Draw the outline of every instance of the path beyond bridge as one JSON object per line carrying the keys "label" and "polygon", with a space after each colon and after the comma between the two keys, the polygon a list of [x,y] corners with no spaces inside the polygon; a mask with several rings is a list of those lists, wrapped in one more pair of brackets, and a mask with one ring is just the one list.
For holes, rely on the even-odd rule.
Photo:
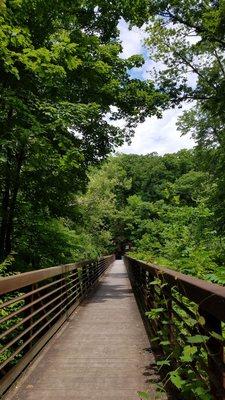
{"label": "path beyond bridge", "polygon": [[123,261],[115,261],[106,272],[96,290],[76,309],[63,326],[39,354],[22,376],[18,380],[5,397],[8,400],[110,400],[135,400],[139,398],[137,392],[147,390],[151,394],[150,398],[155,400],[155,384],[157,380],[154,357],[151,351],[148,339],[124,265]]}

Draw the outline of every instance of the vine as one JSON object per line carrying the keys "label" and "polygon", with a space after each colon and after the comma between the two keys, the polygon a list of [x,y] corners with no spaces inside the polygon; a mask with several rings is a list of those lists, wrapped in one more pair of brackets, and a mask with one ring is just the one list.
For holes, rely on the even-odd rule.
{"label": "vine", "polygon": [[[151,339],[153,350],[157,350],[156,361],[158,372],[162,377],[161,384],[156,386],[156,395],[149,394],[148,392],[138,392],[140,399],[152,400],[165,393],[168,387],[174,389],[177,398],[184,400],[212,400],[210,389],[209,379],[207,371],[207,343],[211,336],[224,343],[224,334],[220,335],[213,331],[208,332],[205,326],[206,322],[204,317],[200,315],[197,304],[189,300],[184,296],[180,294],[175,286],[169,289],[168,284],[163,281],[163,277],[159,277],[148,283],[148,289],[152,292],[151,287],[154,287],[154,307],[145,313],[152,326]],[[169,315],[168,308],[168,290],[170,290],[174,300],[172,310],[173,316]]]}

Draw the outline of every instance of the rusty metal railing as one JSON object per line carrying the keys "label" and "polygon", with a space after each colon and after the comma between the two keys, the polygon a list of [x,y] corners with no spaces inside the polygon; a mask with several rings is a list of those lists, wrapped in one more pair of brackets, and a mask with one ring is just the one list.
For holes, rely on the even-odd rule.
{"label": "rusty metal railing", "polygon": [[95,261],[84,261],[73,264],[64,265],[20,274],[0,279],[0,292],[1,296],[0,305],[0,371],[1,375],[0,388],[0,394],[4,393],[20,373],[53,335],[66,320],[68,317],[96,284],[99,278],[114,260],[114,256],[107,256]]}
{"label": "rusty metal railing", "polygon": [[[181,362],[176,351],[172,353],[174,348],[180,348],[181,353],[186,344],[200,342],[196,345],[198,357],[193,357],[189,365],[194,374],[194,379],[201,381],[203,386],[208,387],[212,400],[225,400],[225,373],[223,332],[225,319],[225,287],[205,281],[165,268],[150,264],[125,256],[124,259],[134,291],[148,331],[150,338],[158,338],[151,343],[161,361],[169,351],[165,351],[165,345],[169,346],[170,361],[173,368],[180,367]],[[155,314],[155,318],[148,319],[152,309]],[[185,371],[182,371],[182,379],[186,380]],[[167,374],[169,369],[165,367]],[[192,398],[198,399],[198,396]]]}

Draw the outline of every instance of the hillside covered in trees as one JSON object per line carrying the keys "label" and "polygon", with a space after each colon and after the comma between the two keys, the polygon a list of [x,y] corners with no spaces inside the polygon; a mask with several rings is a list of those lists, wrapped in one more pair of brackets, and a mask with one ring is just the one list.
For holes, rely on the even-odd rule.
{"label": "hillside covered in trees", "polygon": [[95,248],[108,248],[108,251],[115,251],[124,252],[128,247],[135,257],[177,269],[185,273],[194,275],[220,283],[225,283],[224,261],[225,239],[222,230],[218,230],[216,191],[216,186],[213,175],[204,170],[203,166],[200,162],[200,156],[196,150],[182,150],[177,153],[160,156],[154,153],[145,156],[131,155],[120,155],[113,157],[99,169],[92,170],[90,174],[90,180],[86,194],[79,201],[86,223],[86,228],[95,240]]}

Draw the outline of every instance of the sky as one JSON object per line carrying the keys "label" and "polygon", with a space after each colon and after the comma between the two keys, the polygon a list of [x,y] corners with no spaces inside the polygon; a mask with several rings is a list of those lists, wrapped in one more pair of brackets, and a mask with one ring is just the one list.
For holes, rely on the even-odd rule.
{"label": "sky", "polygon": [[[164,112],[161,119],[157,119],[156,117],[146,118],[145,122],[137,126],[134,137],[130,146],[126,144],[116,149],[119,152],[125,153],[146,154],[156,152],[161,155],[174,152],[184,148],[191,148],[195,145],[194,140],[187,135],[181,136],[176,127],[176,123],[177,119],[187,107],[187,104],[183,109],[178,108],[167,110]],[[122,57],[125,58],[135,54],[143,54],[146,61],[142,68],[136,68],[131,71],[131,76],[143,79],[150,79],[150,74],[149,72],[153,65],[158,68],[162,67],[154,63],[148,58],[146,49],[144,46],[143,41],[146,35],[145,30],[134,27],[129,31],[128,26],[124,20],[121,20],[119,24],[120,34],[120,38],[122,43],[123,49]],[[191,108],[190,104],[187,108]]]}

